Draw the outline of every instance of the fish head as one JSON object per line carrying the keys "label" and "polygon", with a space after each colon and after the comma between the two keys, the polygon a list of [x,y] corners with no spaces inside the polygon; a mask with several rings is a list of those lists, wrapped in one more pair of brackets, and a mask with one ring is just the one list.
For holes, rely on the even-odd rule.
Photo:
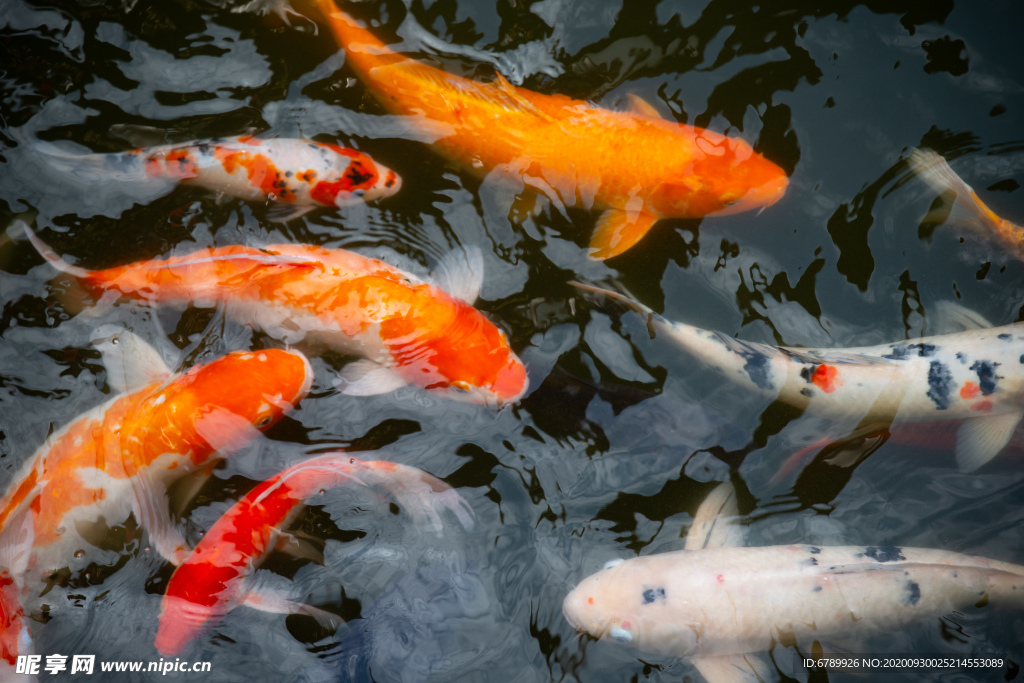
{"label": "fish head", "polygon": [[756,152],[743,140],[718,135],[708,131],[701,131],[695,146],[706,153],[682,161],[651,194],[651,206],[658,215],[666,217],[700,217],[708,215],[730,215],[753,210],[761,210],[777,202],[784,194],[788,185],[788,177],[780,167]]}
{"label": "fish head", "polygon": [[674,591],[667,584],[664,568],[659,566],[649,567],[647,561],[657,556],[627,560],[611,560],[598,572],[586,578],[566,596],[563,602],[563,612],[567,620],[578,630],[600,640],[607,640],[631,646],[644,651],[686,657],[697,652],[699,626],[689,623],[685,616],[686,595],[673,595]]}
{"label": "fish head", "polygon": [[175,452],[190,452],[194,465],[201,466],[214,452],[235,450],[275,423],[307,394],[312,384],[313,374],[311,366],[305,356],[295,351],[275,349],[247,352],[234,352],[191,370],[169,384],[166,389],[150,396],[142,406],[151,423],[164,425],[160,430],[164,438],[164,448],[177,441]]}
{"label": "fish head", "polygon": [[382,199],[392,196],[401,189],[402,179],[397,173],[366,155],[346,149],[347,153],[356,155],[351,158],[344,156],[339,157],[336,177],[327,182],[318,183],[314,192],[319,200],[327,204],[332,203],[336,206],[343,207]]}
{"label": "fish head", "polygon": [[525,366],[511,348],[506,336],[497,326],[469,304],[449,298],[438,290],[438,298],[448,299],[447,324],[439,324],[435,321],[424,321],[423,328],[431,328],[429,332],[417,334],[415,341],[392,349],[401,372],[409,382],[448,399],[499,407],[519,401],[528,388],[528,379]]}

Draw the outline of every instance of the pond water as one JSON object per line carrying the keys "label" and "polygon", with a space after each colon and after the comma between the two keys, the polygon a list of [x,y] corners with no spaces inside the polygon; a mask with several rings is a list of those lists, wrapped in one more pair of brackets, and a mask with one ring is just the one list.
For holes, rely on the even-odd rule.
{"label": "pond water", "polygon": [[[935,148],[1000,215],[1024,223],[1024,60],[1018,3],[888,2],[607,2],[603,0],[359,2],[351,9],[386,42],[453,72],[489,81],[497,69],[518,85],[622,109],[637,94],[669,118],[743,138],[792,176],[785,198],[761,214],[662,222],[629,253],[602,263],[585,257],[594,212],[546,210],[518,224],[509,220],[507,190],[443,160],[373,101],[327,32],[300,18],[289,25],[229,1],[0,0],[0,213],[5,225],[31,209],[40,235],[73,262],[95,269],[214,245],[295,242],[354,249],[426,274],[448,251],[472,244],[483,248],[486,276],[479,308],[502,327],[530,369],[530,395],[504,410],[440,400],[412,387],[369,398],[340,395],[331,382],[345,358],[313,356],[316,380],[310,396],[262,440],[228,459],[183,514],[182,527],[195,540],[246,489],[311,452],[343,447],[425,469],[456,487],[476,513],[476,528],[466,533],[451,518],[440,540],[413,527],[405,513],[372,495],[340,489],[304,513],[296,525],[326,541],[324,566],[273,554],[264,565],[272,583],[351,622],[347,632],[325,632],[311,619],[239,608],[187,649],[181,659],[211,662],[213,674],[169,673],[176,680],[389,681],[700,680],[687,659],[656,656],[578,636],[560,612],[567,591],[610,559],[678,549],[702,498],[720,480],[736,483],[750,544],[898,545],[944,549],[1024,564],[1024,478],[1021,437],[975,474],[958,472],[949,428],[888,441],[847,468],[819,462],[776,476],[799,449],[851,430],[745,393],[660,336],[652,341],[640,319],[581,296],[569,281],[615,279],[666,317],[753,341],[796,346],[849,347],[917,338],[941,328],[942,301],[954,301],[999,325],[1024,320],[1024,266],[994,243],[952,227],[921,224],[937,194],[907,172],[901,158],[915,146]],[[157,346],[174,369],[233,351],[281,344],[198,305],[154,311],[123,302],[98,319],[68,306],[52,270],[25,241],[0,238],[0,478],[7,482],[53,431],[109,398],[111,389],[88,335],[99,322],[126,323]],[[133,139],[179,141],[247,133],[270,137],[303,137],[355,146],[404,176],[401,193],[377,204],[317,211],[283,225],[268,219],[266,207],[188,187],[91,186],[33,163],[32,141],[75,144],[99,153],[130,149]],[[53,586],[31,620],[37,654],[95,654],[98,660],[160,660],[153,645],[159,602],[172,569],[148,550],[129,524],[114,527],[88,570]],[[999,670],[891,670],[873,680],[1019,680],[1024,653],[1024,612],[989,604],[913,624],[867,642],[824,644],[841,653],[1000,655],[1010,663]],[[773,676],[809,680],[794,648],[772,650]],[[858,680],[864,672],[830,672],[830,680]]]}

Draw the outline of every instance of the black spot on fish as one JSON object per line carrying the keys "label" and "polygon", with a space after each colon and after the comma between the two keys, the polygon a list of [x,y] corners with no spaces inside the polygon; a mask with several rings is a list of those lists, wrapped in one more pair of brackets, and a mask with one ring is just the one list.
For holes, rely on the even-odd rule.
{"label": "black spot on fish", "polygon": [[976,604],[975,602],[975,607],[981,608],[986,606],[989,602],[989,596],[987,592],[981,592],[981,598]]}
{"label": "black spot on fish", "polygon": [[1022,354],[1019,359],[1019,362],[1022,364],[1024,364],[1024,354]]}
{"label": "black spot on fish", "polygon": [[373,179],[374,175],[373,173],[367,173],[362,170],[362,164],[357,161],[353,161],[346,172],[345,177],[349,179],[353,185],[357,186],[362,185]]}
{"label": "black spot on fish", "polygon": [[293,172],[291,171],[286,171],[285,176],[286,174],[286,177],[290,178],[293,176]]}
{"label": "black spot on fish", "polygon": [[[967,360],[967,356],[961,352],[957,352],[956,355],[957,360],[959,360],[962,364],[966,364]],[[1021,357],[1024,358],[1024,356]]]}
{"label": "black spot on fish", "polygon": [[822,587],[820,586],[815,586],[813,589],[814,592],[818,592],[822,591]]}
{"label": "black spot on fish", "polygon": [[769,360],[767,356],[756,351],[743,354],[746,359],[744,368],[748,375],[758,388],[765,390],[773,390],[768,371],[769,365]]}
{"label": "black spot on fish", "polygon": [[904,599],[905,604],[912,606],[916,606],[920,599],[921,593],[919,585],[913,581],[907,581],[906,586],[907,594]]}
{"label": "black spot on fish", "polygon": [[643,604],[650,604],[659,598],[663,600],[665,599],[665,590],[662,586],[661,588],[653,589],[645,588],[642,594],[643,600]]}
{"label": "black spot on fish", "polygon": [[880,563],[904,560],[906,559],[902,552],[902,548],[895,546],[870,546],[865,548],[864,555],[873,559]]}
{"label": "black spot on fish", "polygon": [[804,561],[804,565],[805,564],[809,566],[816,566],[818,563],[816,558],[812,557],[811,557]]}
{"label": "black spot on fish", "polygon": [[817,366],[804,366],[800,372],[800,376],[808,383],[812,383],[813,374],[816,370]]}
{"label": "black spot on fish", "polygon": [[977,373],[979,380],[979,386],[983,395],[991,395],[995,390],[997,382],[999,378],[995,373],[995,369],[999,364],[994,362],[986,361],[977,361],[969,368],[973,371]]}
{"label": "black spot on fish", "polygon": [[959,577],[958,576],[957,572],[955,571],[952,572],[952,577],[955,578]]}
{"label": "black spot on fish", "polygon": [[949,398],[952,388],[952,377],[951,373],[946,365],[940,361],[932,361],[929,367],[928,378],[929,390],[926,395],[936,404],[938,410],[945,410],[949,405]]}
{"label": "black spot on fish", "polygon": [[200,144],[196,147],[200,153],[204,155],[209,153],[210,149],[210,144],[205,142]]}
{"label": "black spot on fish", "polygon": [[934,345],[926,343],[918,343],[914,344],[896,344],[890,345],[893,352],[882,357],[886,358],[900,360],[915,355],[914,351],[916,350],[916,355],[920,357],[930,357],[935,355],[936,349]]}
{"label": "black spot on fish", "polygon": [[1012,339],[1012,335],[1008,333],[1002,333],[997,336],[997,338],[1004,341],[1008,341]]}
{"label": "black spot on fish", "polygon": [[807,388],[802,388],[800,392],[802,396],[810,397],[814,396],[813,395],[813,391],[811,389]]}
{"label": "black spot on fish", "polygon": [[809,552],[812,554],[818,554],[821,552],[821,548],[813,546],[809,548]]}

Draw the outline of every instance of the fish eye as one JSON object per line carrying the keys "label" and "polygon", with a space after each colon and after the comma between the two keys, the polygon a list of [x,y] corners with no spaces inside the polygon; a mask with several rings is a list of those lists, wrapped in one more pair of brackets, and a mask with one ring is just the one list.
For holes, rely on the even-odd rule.
{"label": "fish eye", "polygon": [[609,569],[616,566],[620,564],[624,561],[622,558],[616,558],[606,562],[603,567],[603,569]]}
{"label": "fish eye", "polygon": [[272,415],[267,415],[257,421],[256,426],[260,428],[267,426],[272,420]]}
{"label": "fish eye", "polygon": [[630,643],[633,639],[633,635],[627,630],[617,627],[610,629],[609,633],[610,637],[614,640],[621,643]]}
{"label": "fish eye", "polygon": [[115,336],[111,338],[111,344],[115,346],[120,344],[120,338],[119,336]]}

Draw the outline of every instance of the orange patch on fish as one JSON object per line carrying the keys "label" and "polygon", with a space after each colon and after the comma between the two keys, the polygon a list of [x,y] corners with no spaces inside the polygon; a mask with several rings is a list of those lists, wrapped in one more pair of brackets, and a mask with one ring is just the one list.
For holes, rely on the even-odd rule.
{"label": "orange patch on fish", "polygon": [[987,400],[983,400],[971,406],[971,410],[978,412],[991,412],[993,408],[992,402]]}
{"label": "orange patch on fish", "polygon": [[841,386],[842,382],[839,376],[839,370],[834,366],[830,366],[825,364],[821,364],[816,367],[811,377],[811,380],[813,384],[826,393],[831,393]]}
{"label": "orange patch on fish", "polygon": [[980,394],[980,389],[979,385],[970,381],[966,381],[960,391],[960,397],[964,399],[972,399],[977,398]]}
{"label": "orange patch on fish", "polygon": [[165,164],[167,175],[176,179],[185,180],[198,177],[198,168],[196,162],[191,156],[188,150],[173,150],[166,155],[164,164]]}

